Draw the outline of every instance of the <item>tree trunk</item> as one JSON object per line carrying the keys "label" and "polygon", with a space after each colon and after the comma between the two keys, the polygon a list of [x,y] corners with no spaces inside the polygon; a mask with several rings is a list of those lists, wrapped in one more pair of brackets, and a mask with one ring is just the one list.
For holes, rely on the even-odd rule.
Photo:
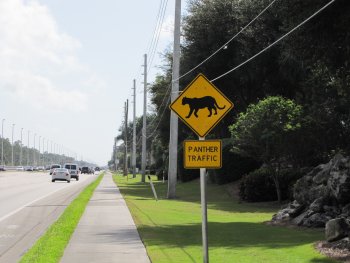
{"label": "tree trunk", "polygon": [[273,175],[273,179],[275,184],[276,190],[278,201],[280,204],[282,201],[282,199],[280,186],[278,178],[278,173],[275,175]]}

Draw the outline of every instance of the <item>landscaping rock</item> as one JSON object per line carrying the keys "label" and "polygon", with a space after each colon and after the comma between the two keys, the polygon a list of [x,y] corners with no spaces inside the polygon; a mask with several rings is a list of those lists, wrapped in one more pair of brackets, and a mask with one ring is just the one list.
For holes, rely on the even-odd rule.
{"label": "landscaping rock", "polygon": [[318,212],[322,212],[323,210],[324,198],[320,197],[316,199],[315,199],[313,203],[310,204],[309,209],[317,213]]}
{"label": "landscaping rock", "polygon": [[306,218],[308,211],[306,211],[304,212],[298,216],[291,220],[291,224],[299,226],[303,225],[303,220]]}
{"label": "landscaping rock", "polygon": [[[288,222],[295,225],[310,227],[324,227],[329,220],[343,218],[350,218],[350,158],[338,154],[326,164],[320,164],[304,176],[298,180],[294,186],[293,196],[295,200],[286,207],[280,211],[273,217],[272,221],[279,221]],[[332,227],[332,222],[327,233],[334,233],[326,235],[331,239],[339,238],[334,232],[337,227]],[[337,233],[343,233],[339,236],[344,236],[344,233],[348,231],[347,224],[340,223],[338,227],[345,227],[342,232],[337,229]]]}
{"label": "landscaping rock", "polygon": [[339,218],[330,220],[326,223],[325,232],[326,239],[329,243],[330,242],[336,241],[348,236],[348,234],[350,226],[348,222],[343,218]]}

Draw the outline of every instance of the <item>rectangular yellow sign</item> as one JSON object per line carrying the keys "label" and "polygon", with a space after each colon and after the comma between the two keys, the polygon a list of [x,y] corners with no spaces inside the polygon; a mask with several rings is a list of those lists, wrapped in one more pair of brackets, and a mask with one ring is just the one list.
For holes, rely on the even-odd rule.
{"label": "rectangular yellow sign", "polygon": [[184,168],[188,169],[209,168],[221,168],[222,164],[222,149],[221,140],[205,140],[201,141],[191,140],[185,140],[184,143]]}

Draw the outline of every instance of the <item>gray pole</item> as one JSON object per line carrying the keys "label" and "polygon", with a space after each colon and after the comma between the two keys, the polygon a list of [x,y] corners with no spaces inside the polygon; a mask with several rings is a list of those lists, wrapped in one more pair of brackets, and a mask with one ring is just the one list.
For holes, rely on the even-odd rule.
{"label": "gray pole", "polygon": [[22,141],[23,137],[23,128],[21,128],[21,143],[20,147],[21,145],[20,152],[20,166],[22,166],[22,160],[23,148],[22,150],[23,146],[23,139]]}
{"label": "gray pole", "polygon": [[[170,117],[170,128],[169,151],[169,157],[168,180],[168,191],[167,196],[170,200],[176,197],[177,170],[178,138],[178,118],[175,113],[171,110]],[[176,0],[175,7],[175,15],[174,36],[173,59],[172,84],[172,88],[171,99],[172,103],[178,96],[179,88],[179,83],[180,57],[180,35],[181,13],[181,0]]]}
{"label": "gray pole", "polygon": [[35,162],[36,164],[35,157],[35,141],[36,133],[34,133],[33,148],[33,166],[36,166]]}
{"label": "gray pole", "polygon": [[14,130],[15,124],[12,124],[12,166],[14,166],[14,143],[13,139],[14,135]]}
{"label": "gray pole", "polygon": [[40,154],[41,146],[41,136],[39,136],[39,147],[38,162],[38,166],[41,166],[41,152]]}
{"label": "gray pole", "polygon": [[46,161],[46,165],[49,165],[49,141],[47,138],[47,142],[46,153],[47,154],[46,157],[47,155]]}
{"label": "gray pole", "polygon": [[125,103],[125,126],[124,143],[125,148],[124,153],[124,175],[127,176],[128,174],[128,165],[127,148],[127,132],[128,126],[127,128],[128,120],[128,99]]}
{"label": "gray pole", "polygon": [[145,182],[146,172],[146,140],[147,139],[146,135],[147,123],[146,125],[147,109],[147,54],[145,54],[144,57],[144,96],[143,115],[143,119],[142,138],[142,161],[141,165],[142,175],[141,181],[144,182]]}
{"label": "gray pole", "polygon": [[[208,250],[207,223],[207,210],[206,189],[206,169],[204,168],[200,168],[200,178],[201,196],[201,200],[202,220],[202,235],[203,255],[203,261],[204,263],[208,263],[209,261]],[[199,137],[199,140],[205,140],[205,137]]]}
{"label": "gray pole", "polygon": [[2,119],[2,134],[1,139],[2,139],[1,143],[2,147],[1,153],[2,151],[1,159],[1,163],[3,167],[4,165],[4,155],[3,146],[4,138],[3,131],[4,123],[5,119]]}
{"label": "gray pole", "polygon": [[30,131],[29,129],[28,131],[27,146],[27,166],[29,166],[29,148],[30,150],[29,145]]}
{"label": "gray pole", "polygon": [[134,78],[133,83],[133,145],[132,160],[133,174],[133,178],[137,177],[136,176],[136,81]]}
{"label": "gray pole", "polygon": [[52,164],[54,162],[53,158],[54,154],[53,156],[53,150],[52,152],[53,149],[52,144],[53,144],[52,140],[50,141],[51,145],[51,151],[50,151],[52,159],[51,157],[50,160]]}

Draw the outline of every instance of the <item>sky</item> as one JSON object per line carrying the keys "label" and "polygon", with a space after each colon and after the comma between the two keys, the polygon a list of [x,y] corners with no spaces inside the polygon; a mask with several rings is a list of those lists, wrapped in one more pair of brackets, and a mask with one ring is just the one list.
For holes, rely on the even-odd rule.
{"label": "sky", "polygon": [[[143,106],[143,75],[142,77],[144,55],[148,50],[155,29],[157,15],[161,0],[133,1],[107,0],[0,0],[0,119],[4,119],[4,138],[12,138],[12,124],[14,124],[14,141],[21,139],[21,128],[23,128],[23,144],[28,147],[28,130],[29,132],[29,147],[34,147],[34,134],[36,134],[35,148],[39,147],[38,140],[41,136],[41,149],[46,149],[47,143],[43,146],[43,138],[49,142],[49,153],[52,143],[62,145],[67,154],[100,165],[106,165],[111,156],[114,139],[123,120],[124,102],[129,98],[129,121],[132,115],[132,96],[133,79],[136,79],[136,115],[141,117]],[[168,1],[158,47],[155,58],[149,70],[148,83],[152,83],[159,70],[157,66],[162,64],[161,53],[172,49],[174,12],[175,0]]]}

